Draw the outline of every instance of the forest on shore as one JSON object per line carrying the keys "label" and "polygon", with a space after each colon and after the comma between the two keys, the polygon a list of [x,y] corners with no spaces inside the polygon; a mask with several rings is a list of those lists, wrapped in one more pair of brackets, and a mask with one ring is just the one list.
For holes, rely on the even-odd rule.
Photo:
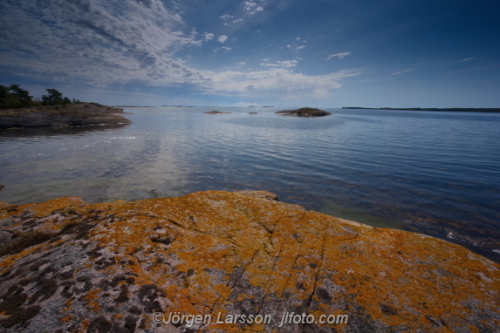
{"label": "forest on shore", "polygon": [[58,90],[51,88],[46,89],[47,94],[40,97],[34,98],[30,95],[28,90],[22,88],[17,84],[12,84],[9,86],[0,85],[0,109],[22,108],[45,105],[59,105],[78,104],[83,103],[79,100],[66,97]]}

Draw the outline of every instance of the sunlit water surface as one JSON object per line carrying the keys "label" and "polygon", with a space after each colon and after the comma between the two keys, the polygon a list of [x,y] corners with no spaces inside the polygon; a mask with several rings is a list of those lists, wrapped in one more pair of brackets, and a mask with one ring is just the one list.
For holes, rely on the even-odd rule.
{"label": "sunlit water surface", "polygon": [[500,254],[500,114],[329,109],[333,116],[317,118],[301,118],[276,115],[277,108],[251,108],[219,107],[215,109],[233,113],[220,115],[203,114],[214,107],[147,107],[125,109],[133,124],[117,129],[71,130],[55,132],[48,130],[23,131],[15,130],[0,130],[0,183],[6,186],[0,193],[0,200],[16,204],[42,201],[63,196],[80,196],[88,202],[102,202],[120,199],[131,200],[180,195],[203,190],[267,190],[277,193],[283,201],[302,204],[307,208],[374,225],[417,231],[457,242],[498,261]]}

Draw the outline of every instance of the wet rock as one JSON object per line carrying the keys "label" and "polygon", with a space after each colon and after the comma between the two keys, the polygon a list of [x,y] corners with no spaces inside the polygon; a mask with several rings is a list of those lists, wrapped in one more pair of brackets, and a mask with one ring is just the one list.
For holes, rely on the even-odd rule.
{"label": "wet rock", "polygon": [[[301,206],[280,202],[275,194],[264,191],[221,192],[208,190],[177,198],[161,198],[130,202],[87,204],[75,197],[60,198],[42,203],[16,206],[0,202],[0,225],[2,244],[17,242],[26,234],[40,233],[51,235],[16,247],[15,251],[0,251],[0,332],[16,332],[214,332],[274,331],[279,332],[401,332],[468,331],[499,332],[500,269],[499,265],[458,245],[424,235],[398,230],[376,228],[306,210]],[[158,318],[167,320],[171,314],[201,316],[206,322],[157,322]]]}

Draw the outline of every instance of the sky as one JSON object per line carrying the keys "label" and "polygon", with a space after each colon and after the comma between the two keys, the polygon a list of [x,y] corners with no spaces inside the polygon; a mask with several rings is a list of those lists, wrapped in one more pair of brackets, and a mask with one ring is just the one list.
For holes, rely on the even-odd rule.
{"label": "sky", "polygon": [[0,5],[0,85],[19,84],[36,97],[46,93],[45,88],[54,88],[71,98],[113,105],[259,105],[338,108],[346,106],[373,107],[500,107],[500,1],[424,0],[184,0],[1,0]]}

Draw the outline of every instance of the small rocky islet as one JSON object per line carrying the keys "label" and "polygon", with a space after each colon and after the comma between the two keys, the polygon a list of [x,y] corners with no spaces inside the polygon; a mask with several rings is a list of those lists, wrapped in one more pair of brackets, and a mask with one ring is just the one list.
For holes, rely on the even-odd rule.
{"label": "small rocky islet", "polygon": [[288,116],[309,117],[317,117],[328,116],[332,113],[322,110],[316,108],[304,107],[305,108],[301,108],[293,110],[286,110],[278,111],[275,113],[282,115]]}
{"label": "small rocky islet", "polygon": [[[0,331],[5,333],[22,332],[89,332],[265,332],[498,332],[500,328],[500,265],[461,246],[418,233],[373,227],[307,210],[301,206],[281,202],[275,194],[263,191],[239,192],[205,191],[178,197],[90,204],[77,197],[65,197],[41,203],[17,205],[0,202]],[[170,315],[202,316],[203,322],[169,322]],[[258,322],[249,320],[260,315],[273,321]],[[333,323],[319,323],[319,318],[333,318]],[[282,323],[284,316],[294,322]]]}
{"label": "small rocky islet", "polygon": [[132,122],[121,115],[124,114],[123,109],[107,106],[96,103],[77,103],[79,104],[57,105],[44,105],[15,109],[4,109],[0,110],[0,129],[13,128],[36,128],[47,127],[58,128],[71,127],[114,126],[127,125]]}
{"label": "small rocky islet", "polygon": [[212,111],[203,112],[206,114],[214,115],[225,114],[230,114],[233,112],[226,112],[214,110]]}
{"label": "small rocky islet", "polygon": [[[314,108],[305,107],[300,109],[290,110],[285,110],[274,112],[277,114],[287,116],[310,117],[318,117],[327,116],[331,115],[331,113],[323,110]],[[206,114],[216,115],[223,114],[230,114],[233,112],[226,112],[215,110],[211,111],[203,112]],[[259,113],[253,111],[247,113],[250,115],[255,115]]]}

